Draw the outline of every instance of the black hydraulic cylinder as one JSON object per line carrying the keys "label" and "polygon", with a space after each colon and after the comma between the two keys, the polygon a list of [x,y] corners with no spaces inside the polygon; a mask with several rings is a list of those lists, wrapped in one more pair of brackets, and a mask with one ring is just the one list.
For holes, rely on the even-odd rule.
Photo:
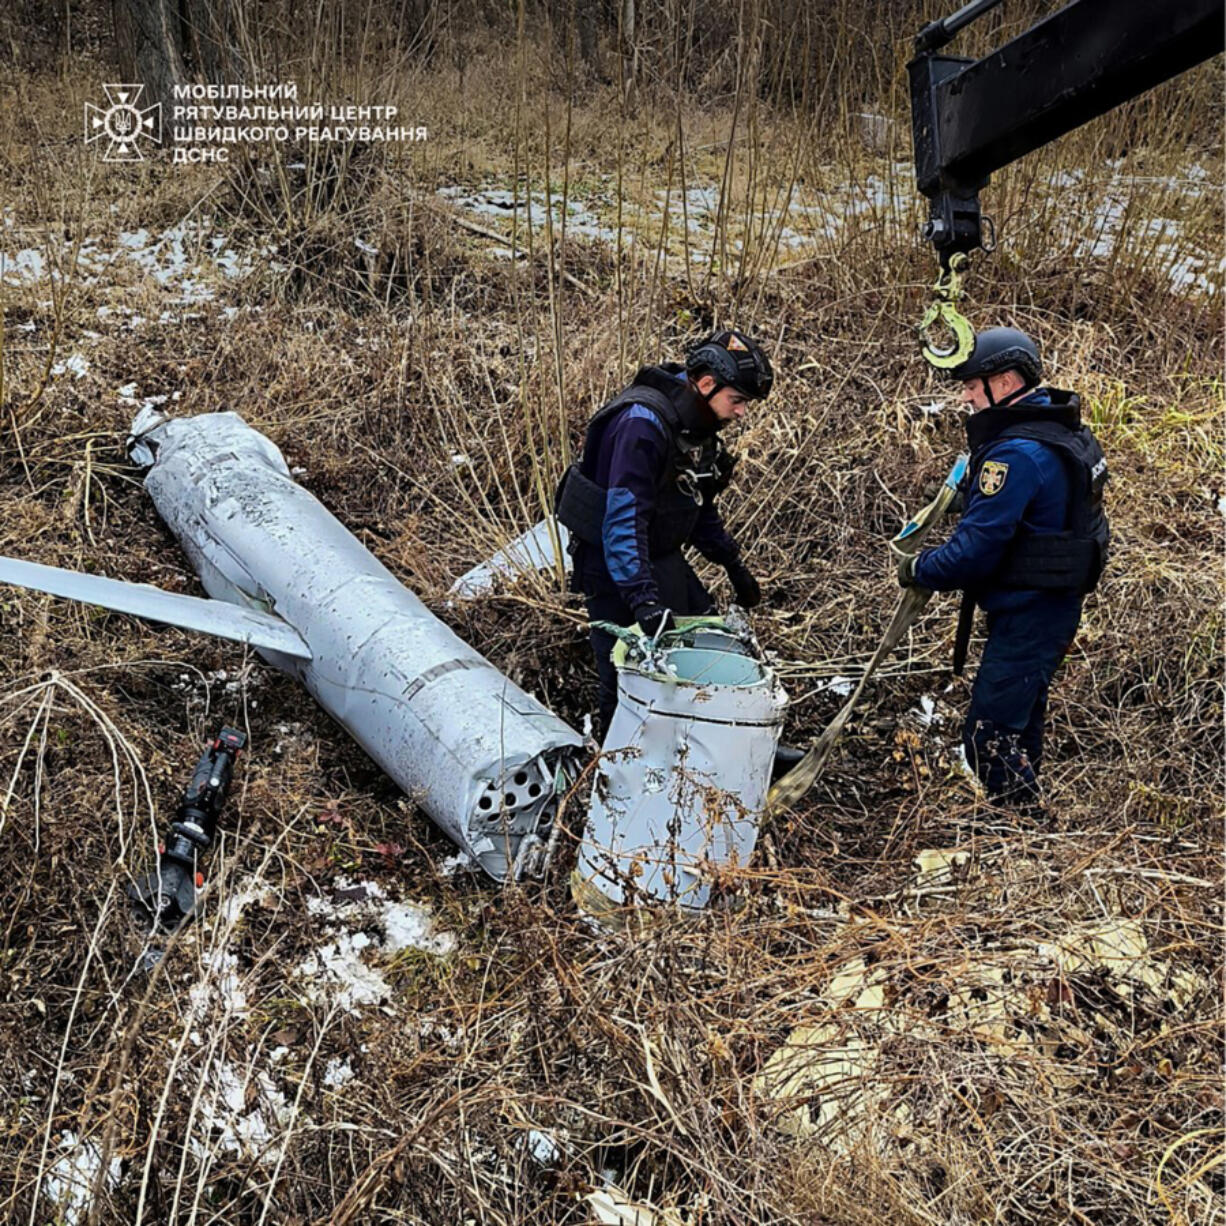
{"label": "black hydraulic cylinder", "polygon": [[936,50],[943,46],[955,36],[960,30],[1000,4],[1003,0],[971,0],[961,9],[947,17],[931,23],[923,29],[916,38],[916,52]]}

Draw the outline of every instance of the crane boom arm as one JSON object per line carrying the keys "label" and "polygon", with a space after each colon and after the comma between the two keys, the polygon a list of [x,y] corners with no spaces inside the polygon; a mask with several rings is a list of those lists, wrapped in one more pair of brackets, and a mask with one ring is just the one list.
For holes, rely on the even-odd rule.
{"label": "crane boom arm", "polygon": [[[981,60],[938,54],[940,47],[964,21],[945,34],[936,22],[917,38],[918,54],[909,64],[916,184],[931,203],[931,219],[925,233],[946,263],[951,254],[981,246],[979,192],[994,171],[1223,50],[1226,39],[1222,0],[1074,0]],[[995,5],[973,6],[982,12]]]}

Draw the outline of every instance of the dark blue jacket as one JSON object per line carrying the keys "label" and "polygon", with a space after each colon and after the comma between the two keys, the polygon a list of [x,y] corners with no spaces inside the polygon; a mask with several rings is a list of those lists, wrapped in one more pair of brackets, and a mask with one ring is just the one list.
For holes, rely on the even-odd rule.
{"label": "dark blue jacket", "polygon": [[[1008,438],[987,444],[978,481],[965,491],[965,510],[957,527],[945,545],[919,553],[915,568],[916,583],[933,591],[965,590],[974,593],[978,605],[988,613],[1080,601],[1071,593],[994,587],[990,579],[1004,559],[1009,545],[1019,533],[1047,534],[1060,532],[1066,525],[1069,497],[1069,474],[1057,450],[1031,439]],[[1017,402],[1018,407],[1048,405],[1052,398],[1044,388]]]}
{"label": "dark blue jacket", "polygon": [[[672,460],[670,441],[664,425],[650,408],[636,402],[619,413],[605,429],[600,445],[593,479],[607,490],[602,553],[582,545],[574,559],[586,582],[583,587],[614,585],[629,609],[661,601],[650,563],[649,533],[665,468]],[[739,557],[739,549],[726,530],[711,498],[705,499],[688,542],[714,563],[725,566]]]}

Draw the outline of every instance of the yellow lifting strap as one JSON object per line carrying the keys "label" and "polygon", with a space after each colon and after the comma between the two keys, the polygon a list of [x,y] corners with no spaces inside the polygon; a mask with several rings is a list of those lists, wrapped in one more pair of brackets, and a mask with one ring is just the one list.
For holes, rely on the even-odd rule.
{"label": "yellow lifting strap", "polygon": [[[968,263],[967,254],[958,251],[949,260],[948,268],[942,270],[933,287],[934,298],[917,327],[923,358],[932,366],[940,370],[950,370],[968,359],[974,347],[975,336],[973,327],[957,308],[957,301],[962,295],[962,275]],[[952,334],[952,344],[936,345],[926,333],[939,322]]]}
{"label": "yellow lifting strap", "polygon": [[[923,610],[932,595],[929,589],[914,585],[903,590],[890,624],[850,698],[797,764],[772,785],[768,794],[767,811],[770,815],[795,806],[821,775],[832,750],[847,724],[868,683],[878,666],[895,648]],[[947,512],[966,473],[969,457],[960,455],[934,500],[919,511],[888,544],[894,558],[917,553],[934,526]]]}

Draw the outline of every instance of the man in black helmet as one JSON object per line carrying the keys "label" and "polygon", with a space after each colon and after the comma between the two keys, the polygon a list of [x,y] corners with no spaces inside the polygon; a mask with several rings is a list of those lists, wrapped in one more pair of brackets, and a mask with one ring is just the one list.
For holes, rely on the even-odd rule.
{"label": "man in black helmet", "polygon": [[[774,378],[770,362],[757,342],[741,331],[725,329],[705,339],[690,352],[684,367],[675,363],[642,367],[630,384],[599,411],[587,427],[582,458],[568,470],[558,491],[556,514],[572,533],[573,587],[584,594],[590,618],[627,626],[637,623],[649,635],[671,628],[674,617],[709,613],[714,602],[681,551],[687,544],[726,570],[738,603],[749,608],[761,601],[760,586],[744,564],[715,507],[715,498],[728,484],[734,462],[718,433],[745,414],[748,402],[768,395]],[[606,729],[616,707],[616,671],[609,656],[615,639],[594,627],[590,633],[600,680],[600,717]]]}
{"label": "man in black helmet", "polygon": [[1029,336],[1013,328],[996,327],[979,334],[969,359],[949,373],[962,384],[962,402],[970,411],[967,428],[971,459],[964,488],[965,512],[947,543],[899,562],[899,582],[941,591],[960,589],[964,593],[954,657],[954,672],[961,673],[976,605],[986,612],[988,636],[963,730],[965,752],[990,796],[1019,806],[1036,806],[1048,688],[1079,626],[1083,596],[1096,586],[1106,560],[1109,532],[1101,500],[1108,469],[1100,445],[1081,420],[1077,395],[1042,386],[1039,350]]}

